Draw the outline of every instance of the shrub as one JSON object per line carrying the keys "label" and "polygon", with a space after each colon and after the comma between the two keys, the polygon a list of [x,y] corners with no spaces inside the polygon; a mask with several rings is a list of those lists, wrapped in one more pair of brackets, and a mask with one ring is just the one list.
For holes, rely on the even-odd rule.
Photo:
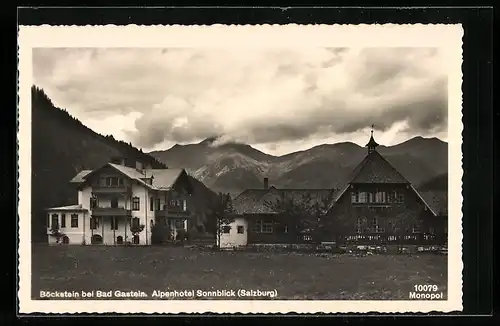
{"label": "shrub", "polygon": [[152,244],[163,244],[169,242],[171,239],[171,232],[167,224],[161,223],[157,223],[155,224],[154,224],[152,229],[151,240]]}
{"label": "shrub", "polygon": [[189,233],[187,231],[183,229],[178,229],[180,230],[177,230],[176,240],[182,242],[189,240]]}

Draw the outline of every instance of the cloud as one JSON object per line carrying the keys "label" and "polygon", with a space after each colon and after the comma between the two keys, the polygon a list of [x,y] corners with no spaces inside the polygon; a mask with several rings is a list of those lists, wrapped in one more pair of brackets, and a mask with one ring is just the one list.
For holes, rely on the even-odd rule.
{"label": "cloud", "polygon": [[317,138],[337,137],[362,131],[374,124],[377,130],[388,132],[395,124],[406,126],[401,132],[424,135],[447,132],[447,78],[439,49],[413,48],[375,48],[353,49],[304,48],[263,49],[253,50],[237,48],[181,48],[166,49],[35,49],[34,54],[34,76],[36,84],[45,89],[50,97],[83,121],[112,121],[114,117],[121,117],[121,126],[107,126],[139,147],[150,148],[167,143],[182,143],[195,141],[216,135],[224,135],[224,139],[243,141],[254,144],[267,144],[269,148],[276,148],[278,143]]}

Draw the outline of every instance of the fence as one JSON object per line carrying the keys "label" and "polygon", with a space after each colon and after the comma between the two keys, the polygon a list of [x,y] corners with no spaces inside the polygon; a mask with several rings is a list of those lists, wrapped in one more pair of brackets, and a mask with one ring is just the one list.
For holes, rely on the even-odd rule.
{"label": "fence", "polygon": [[447,235],[441,235],[420,233],[418,234],[392,235],[380,234],[360,234],[343,236],[339,237],[339,243],[345,244],[374,245],[443,245],[447,244]]}

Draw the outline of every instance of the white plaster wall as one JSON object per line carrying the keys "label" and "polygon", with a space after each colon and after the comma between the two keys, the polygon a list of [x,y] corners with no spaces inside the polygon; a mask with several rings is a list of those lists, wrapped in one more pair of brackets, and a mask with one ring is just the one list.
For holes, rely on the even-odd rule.
{"label": "white plaster wall", "polygon": [[[151,219],[154,220],[154,212],[149,211],[149,205],[150,197],[154,195],[149,192],[147,188],[142,185],[138,184],[134,182],[132,186],[132,197],[140,197],[140,209],[137,211],[132,210],[132,218],[136,217],[140,219],[140,223],[145,225],[144,229],[139,235],[139,244],[143,245],[147,245],[151,244],[151,228],[150,223]],[[132,240],[132,237],[129,238]]]}
{"label": "white plaster wall", "polygon": [[90,201],[92,190],[93,189],[89,186],[88,186],[83,189],[78,191],[78,204],[82,205],[82,208],[86,208],[86,209],[90,210]]}
{"label": "white plaster wall", "polygon": [[[53,214],[57,214],[61,233],[65,234],[69,239],[69,245],[81,245],[84,239],[84,227],[83,223],[85,218],[88,214],[84,212],[66,211],[52,211],[48,213],[51,223]],[[51,225],[49,223],[47,230],[48,240],[49,244],[56,244],[56,238],[51,235],[50,229]],[[71,227],[71,215],[75,213],[78,217],[78,227]],[[66,218],[66,223],[65,227],[61,227],[62,214],[65,214]],[[62,237],[61,240],[62,243]]]}
{"label": "white plaster wall", "polygon": [[[221,233],[220,238],[220,248],[227,248],[243,246],[247,245],[248,227],[248,223],[246,219],[238,217],[230,224],[231,228],[229,233]],[[237,233],[237,226],[244,226],[244,232],[241,234]]]}

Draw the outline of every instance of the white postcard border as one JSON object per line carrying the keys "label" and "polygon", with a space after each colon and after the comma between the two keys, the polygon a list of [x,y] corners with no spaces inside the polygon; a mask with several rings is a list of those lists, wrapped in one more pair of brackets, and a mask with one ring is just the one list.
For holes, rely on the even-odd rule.
{"label": "white postcard border", "polygon": [[[182,26],[178,25],[164,26],[110,26],[20,26],[18,38],[19,60],[18,65],[19,75],[19,129],[18,133],[19,155],[19,197],[18,220],[19,230],[18,266],[19,286],[18,296],[20,313],[157,313],[318,313],[415,312],[446,312],[462,310],[462,150],[462,42],[463,30],[461,25],[430,24],[400,25],[396,24],[374,25],[240,25]],[[31,99],[32,73],[32,47],[151,47],[155,48],[170,47],[228,47],[238,47],[341,47],[440,47],[446,50],[449,71],[448,90],[448,162],[449,166],[448,273],[448,299],[444,301],[420,301],[416,300],[398,301],[382,300],[378,301],[280,300],[190,300],[152,300],[138,301],[70,300],[64,301],[32,300],[31,295]]]}

